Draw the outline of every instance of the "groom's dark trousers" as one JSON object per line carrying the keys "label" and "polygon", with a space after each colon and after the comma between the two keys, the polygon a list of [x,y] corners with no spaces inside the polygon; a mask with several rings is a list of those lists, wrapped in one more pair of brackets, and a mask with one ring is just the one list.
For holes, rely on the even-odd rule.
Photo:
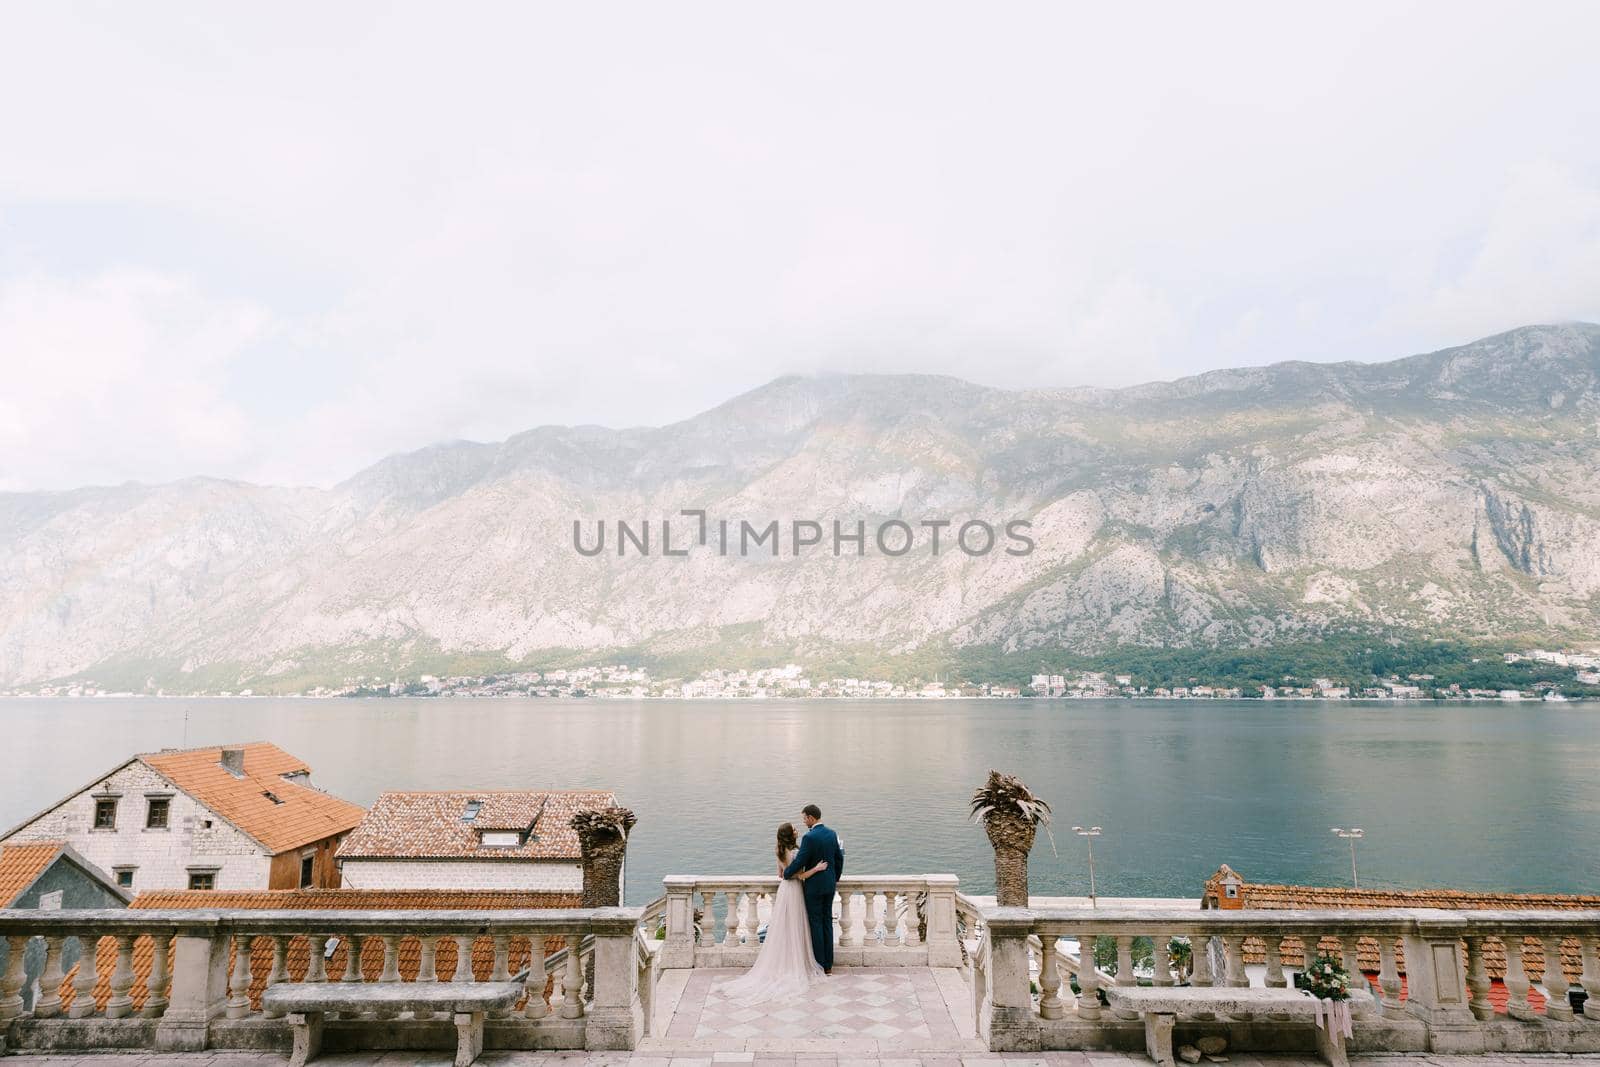
{"label": "groom's dark trousers", "polygon": [[823,861],[828,863],[827,869],[811,876],[802,883],[811,940],[815,959],[824,970],[832,971],[834,954],[832,907],[838,879],[844,872],[844,856],[835,833],[823,824],[817,822],[802,837],[796,857],[784,871],[784,878],[791,878]]}

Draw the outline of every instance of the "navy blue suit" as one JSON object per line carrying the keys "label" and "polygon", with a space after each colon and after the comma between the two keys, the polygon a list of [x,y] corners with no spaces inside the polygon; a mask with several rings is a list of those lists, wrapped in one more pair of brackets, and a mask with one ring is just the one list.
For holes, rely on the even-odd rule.
{"label": "navy blue suit", "polygon": [[783,872],[787,880],[825,860],[829,867],[806,879],[802,884],[813,951],[817,963],[828,971],[832,970],[834,949],[832,907],[838,879],[844,872],[844,855],[835,833],[820,822],[811,827],[802,838],[795,858]]}

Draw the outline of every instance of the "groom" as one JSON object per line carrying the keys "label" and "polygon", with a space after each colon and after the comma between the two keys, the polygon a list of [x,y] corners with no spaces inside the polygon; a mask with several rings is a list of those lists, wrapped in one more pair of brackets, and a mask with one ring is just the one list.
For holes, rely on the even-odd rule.
{"label": "groom", "polygon": [[830,974],[833,966],[833,902],[838,878],[843,876],[844,855],[835,833],[821,822],[821,810],[816,804],[808,804],[803,808],[802,817],[807,828],[794,859],[784,871],[784,878],[789,879],[821,862],[827,862],[827,868],[803,880],[802,885],[814,957],[826,974]]}

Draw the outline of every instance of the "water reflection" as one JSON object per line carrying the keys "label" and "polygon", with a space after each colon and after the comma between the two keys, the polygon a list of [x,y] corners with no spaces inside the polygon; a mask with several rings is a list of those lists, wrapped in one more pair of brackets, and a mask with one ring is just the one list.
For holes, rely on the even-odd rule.
{"label": "water reflection", "polygon": [[[1018,774],[1054,805],[1060,825],[1100,824],[1095,856],[1102,895],[1197,895],[1202,879],[1224,860],[1253,880],[1340,884],[1348,879],[1348,852],[1327,832],[1331,825],[1363,825],[1363,883],[1577,892],[1600,885],[1600,851],[1586,846],[1600,829],[1600,716],[1589,706],[1267,704],[1259,702],[628,702],[525,700],[106,700],[12,700],[0,705],[12,758],[0,783],[0,824],[10,827],[138,750],[254,739],[270,740],[309,760],[319,785],[364,804],[382,789],[614,787],[641,818],[628,865],[628,900],[648,900],[667,872],[747,873],[766,870],[772,829],[814,800],[845,841],[854,872],[953,871],[974,891],[989,892],[993,871],[984,835],[966,821],[966,797],[991,766]],[[1087,874],[1081,841],[1059,833],[1054,845],[1042,834],[1031,865],[1036,892],[1086,894]]]}

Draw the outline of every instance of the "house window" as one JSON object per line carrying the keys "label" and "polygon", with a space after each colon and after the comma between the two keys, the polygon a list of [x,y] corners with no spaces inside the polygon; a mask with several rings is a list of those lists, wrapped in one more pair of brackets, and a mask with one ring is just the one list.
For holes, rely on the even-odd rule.
{"label": "house window", "polygon": [[1231,883],[1225,884],[1225,896],[1229,899],[1236,899],[1238,896],[1238,886]]}
{"label": "house window", "polygon": [[315,852],[304,855],[301,859],[300,872],[300,888],[308,888],[313,886],[315,878]]}
{"label": "house window", "polygon": [[216,871],[209,869],[205,870],[190,870],[188,877],[188,889],[193,890],[209,891],[215,889]]}
{"label": "house window", "polygon": [[94,818],[93,829],[115,829],[117,799],[113,797],[102,797],[95,800]]}
{"label": "house window", "polygon": [[515,848],[522,844],[521,834],[516,831],[483,831],[479,834],[482,847],[496,848],[494,847]]}
{"label": "house window", "polygon": [[467,801],[461,821],[470,823],[475,820],[481,810],[483,803],[481,800],[474,799]]}
{"label": "house window", "polygon": [[134,876],[136,868],[132,867],[119,867],[114,869],[114,873],[116,884],[122,888],[132,888],[134,884]]}
{"label": "house window", "polygon": [[150,829],[168,829],[171,797],[149,797],[148,802],[146,827]]}

